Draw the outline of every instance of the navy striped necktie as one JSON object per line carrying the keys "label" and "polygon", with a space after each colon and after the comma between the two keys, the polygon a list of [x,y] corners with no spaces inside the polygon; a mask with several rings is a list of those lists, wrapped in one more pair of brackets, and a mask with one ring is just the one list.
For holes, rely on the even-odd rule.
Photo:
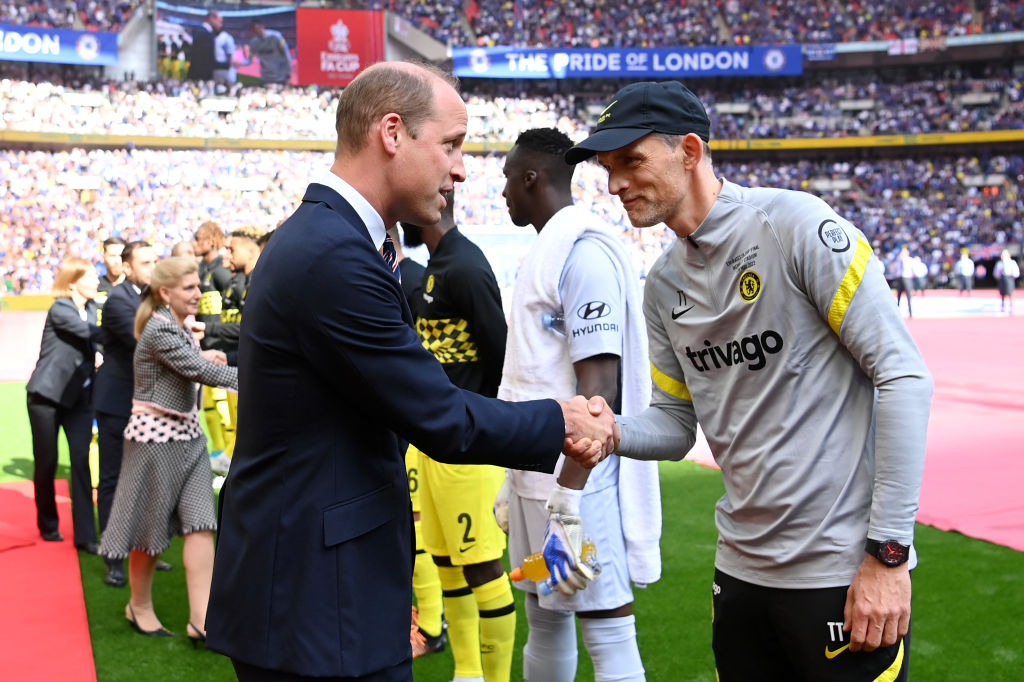
{"label": "navy striped necktie", "polygon": [[395,278],[400,281],[400,275],[398,269],[398,264],[397,253],[392,239],[390,235],[386,235],[381,249],[381,253],[385,263]]}

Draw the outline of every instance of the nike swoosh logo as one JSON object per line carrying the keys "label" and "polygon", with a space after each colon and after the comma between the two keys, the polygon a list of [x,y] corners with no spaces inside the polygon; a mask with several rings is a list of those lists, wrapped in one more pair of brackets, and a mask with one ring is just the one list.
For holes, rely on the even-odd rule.
{"label": "nike swoosh logo", "polygon": [[612,102],[606,107],[601,111],[598,118],[602,117],[609,109],[617,103],[617,100],[616,100]]}
{"label": "nike swoosh logo", "polygon": [[844,651],[849,648],[850,644],[848,642],[847,644],[834,651],[830,651],[826,645],[825,653],[825,657],[830,660],[834,658],[840,654]]}
{"label": "nike swoosh logo", "polygon": [[460,553],[463,553],[471,549],[475,546],[475,543],[462,547],[460,547],[459,550]]}
{"label": "nike swoosh logo", "polygon": [[671,316],[674,321],[690,310],[695,306],[692,305],[682,310],[677,312],[674,308],[672,312],[671,311]]}

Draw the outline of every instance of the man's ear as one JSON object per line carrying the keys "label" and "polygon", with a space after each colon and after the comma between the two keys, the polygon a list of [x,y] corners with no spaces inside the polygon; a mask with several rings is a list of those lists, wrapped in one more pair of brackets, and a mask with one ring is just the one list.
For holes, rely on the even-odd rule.
{"label": "man's ear", "polygon": [[687,169],[691,169],[697,166],[703,159],[704,154],[703,145],[703,140],[697,135],[693,133],[689,133],[681,139],[680,146],[683,156],[683,161],[684,165]]}
{"label": "man's ear", "polygon": [[526,170],[523,175],[524,187],[528,189],[532,187],[536,183],[538,175],[536,171],[532,170]]}
{"label": "man's ear", "polygon": [[405,132],[405,127],[400,115],[396,113],[389,113],[383,117],[380,121],[376,132],[386,153],[393,155],[397,153],[400,138]]}

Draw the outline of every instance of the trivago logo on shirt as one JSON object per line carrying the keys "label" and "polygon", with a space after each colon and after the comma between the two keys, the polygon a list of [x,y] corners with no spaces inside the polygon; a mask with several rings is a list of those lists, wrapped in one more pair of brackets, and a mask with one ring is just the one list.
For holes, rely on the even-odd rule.
{"label": "trivago logo on shirt", "polygon": [[766,365],[767,355],[772,355],[780,352],[784,344],[783,336],[773,330],[767,330],[759,334],[754,334],[734,340],[727,341],[720,345],[712,345],[711,340],[704,340],[704,347],[693,351],[688,345],[685,350],[686,355],[696,369],[701,372],[719,369],[743,366],[745,362],[747,369],[755,371],[763,369]]}

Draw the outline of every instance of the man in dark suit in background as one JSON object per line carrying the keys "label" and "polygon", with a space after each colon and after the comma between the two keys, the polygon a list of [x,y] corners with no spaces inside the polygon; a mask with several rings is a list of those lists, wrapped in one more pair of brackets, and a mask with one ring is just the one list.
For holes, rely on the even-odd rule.
{"label": "man in dark suit in background", "polygon": [[[94,388],[94,406],[98,432],[99,460],[99,483],[97,491],[97,502],[100,532],[105,531],[119,476],[123,445],[123,432],[131,414],[134,382],[133,359],[136,342],[134,331],[135,318],[144,288],[149,286],[151,273],[157,262],[155,250],[148,242],[136,241],[125,245],[121,255],[125,270],[125,280],[112,289],[105,303],[101,326],[101,340],[104,350],[104,360],[97,372]],[[114,587],[123,587],[126,583],[123,561],[108,559],[104,583]]]}
{"label": "man in dark suit in background", "polygon": [[413,330],[411,314],[395,272],[395,252],[384,231],[399,220],[430,225],[440,220],[444,194],[465,179],[461,148],[469,119],[453,78],[433,68],[405,63],[380,63],[368,68],[341,92],[337,114],[338,145],[333,167],[309,186],[301,206],[275,233],[257,264],[248,293],[239,354],[239,428],[235,456],[224,490],[223,511],[207,623],[208,646],[231,657],[240,680],[411,680],[410,617],[413,531],[400,437],[447,463],[474,463],[552,471],[565,438],[591,439],[591,447],[576,458],[589,467],[615,447],[614,423],[600,398],[600,417],[590,417],[585,398],[508,403],[455,388]]}
{"label": "man in dark suit in background", "polygon": [[192,34],[192,45],[187,80],[213,81],[213,71],[217,65],[214,53],[215,49],[215,36],[222,28],[223,20],[219,11],[210,9],[207,14],[205,22],[196,28]]}

